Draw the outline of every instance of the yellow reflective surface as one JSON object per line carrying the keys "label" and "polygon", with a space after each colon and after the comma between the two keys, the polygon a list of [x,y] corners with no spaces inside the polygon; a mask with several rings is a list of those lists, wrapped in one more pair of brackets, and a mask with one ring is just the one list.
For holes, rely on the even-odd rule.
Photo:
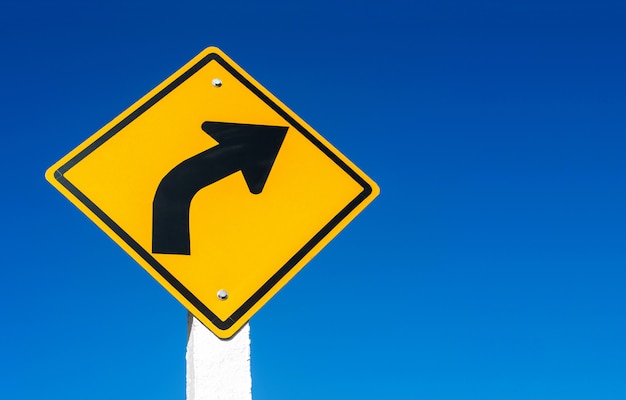
{"label": "yellow reflective surface", "polygon": [[[47,171],[47,179],[93,220],[210,329],[219,337],[229,338],[284,284],[378,194],[378,187],[355,166],[219,50],[210,47]],[[265,125],[289,127],[262,192],[251,194],[240,171],[203,188],[193,197],[189,217],[191,254],[152,254],[152,205],[157,187],[165,175],[183,161],[219,144],[200,128],[204,121]],[[216,294],[220,290],[228,291],[228,299],[220,300]],[[199,67],[199,63],[212,54],[217,56]],[[216,77],[223,82],[219,88],[211,83]],[[231,326],[220,328],[215,317]]]}

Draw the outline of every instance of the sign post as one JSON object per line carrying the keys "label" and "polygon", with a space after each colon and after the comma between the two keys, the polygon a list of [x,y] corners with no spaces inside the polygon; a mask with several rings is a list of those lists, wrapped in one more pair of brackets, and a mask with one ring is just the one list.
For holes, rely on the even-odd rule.
{"label": "sign post", "polygon": [[[206,49],[47,170],[46,179],[92,220],[190,311],[194,318],[191,323],[189,346],[190,399],[199,400],[212,381],[203,378],[221,371],[228,377],[237,375],[230,369],[246,370],[249,378],[249,339],[248,320],[379,194],[378,186],[353,163],[219,49],[212,47]],[[222,340],[208,336],[202,324]],[[245,399],[246,393],[231,398]],[[354,140],[363,140],[357,131]]]}
{"label": "sign post", "polygon": [[189,314],[187,351],[186,356],[187,379],[186,392],[186,400],[251,400],[250,341],[250,329],[249,324],[245,324],[239,332],[227,340],[219,339],[198,320]]}

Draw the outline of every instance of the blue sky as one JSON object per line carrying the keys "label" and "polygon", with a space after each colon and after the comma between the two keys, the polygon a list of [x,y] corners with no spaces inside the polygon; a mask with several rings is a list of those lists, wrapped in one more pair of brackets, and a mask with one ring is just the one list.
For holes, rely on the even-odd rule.
{"label": "blue sky", "polygon": [[186,311],[124,252],[44,180],[44,170],[206,47],[218,46],[380,184],[382,194],[251,320],[253,399],[484,399],[626,399],[626,271],[626,199],[624,150],[626,145],[626,6],[620,1],[531,1],[518,2],[392,1],[381,2],[239,2],[232,4],[192,1],[4,2],[0,7],[0,112],[4,144],[1,159],[4,175],[1,203],[4,284],[0,299],[0,396],[9,399],[183,399],[185,388]]}

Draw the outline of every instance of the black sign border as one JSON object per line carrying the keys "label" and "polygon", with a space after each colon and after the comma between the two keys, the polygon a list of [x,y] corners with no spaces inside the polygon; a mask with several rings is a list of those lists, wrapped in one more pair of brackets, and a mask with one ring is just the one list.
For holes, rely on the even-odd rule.
{"label": "black sign border", "polygon": [[[371,195],[373,190],[370,184],[304,127],[239,72],[217,53],[209,53],[140,106],[55,171],[54,178],[92,212],[142,258],[177,291],[220,330],[227,330],[236,323],[258,302],[346,217]],[[167,95],[211,61],[216,61],[260,99],[288,122],[360,185],[364,189],[351,201],[297,252],[264,284],[227,319],[223,321],[218,317],[194,295],[148,252],[65,177],[65,173]]]}

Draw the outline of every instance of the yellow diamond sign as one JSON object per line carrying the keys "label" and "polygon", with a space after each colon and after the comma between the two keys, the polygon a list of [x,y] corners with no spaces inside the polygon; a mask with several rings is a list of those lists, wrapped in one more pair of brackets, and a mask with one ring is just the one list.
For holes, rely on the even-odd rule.
{"label": "yellow diamond sign", "polygon": [[46,174],[48,180],[102,229],[201,321],[219,337],[229,338],[379,193],[377,185],[316,132],[217,48],[208,48],[50,168]]}

